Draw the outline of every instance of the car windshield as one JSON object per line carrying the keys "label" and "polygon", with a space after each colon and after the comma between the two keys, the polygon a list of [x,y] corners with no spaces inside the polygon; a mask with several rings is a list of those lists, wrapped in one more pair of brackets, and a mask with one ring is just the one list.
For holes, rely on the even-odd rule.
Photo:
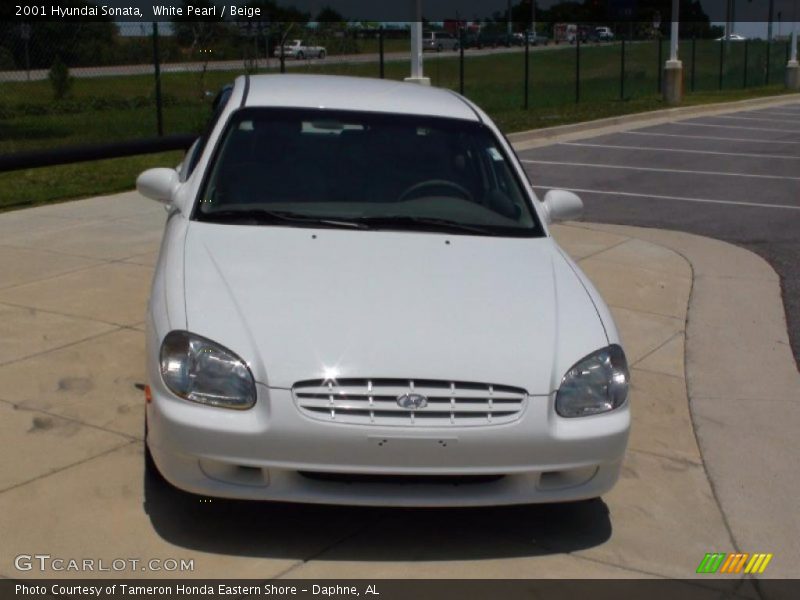
{"label": "car windshield", "polygon": [[213,158],[193,216],[197,220],[239,224],[431,231],[442,231],[472,235],[534,237],[544,235],[520,180],[492,130],[479,123],[457,119],[316,109],[244,108],[233,114]]}

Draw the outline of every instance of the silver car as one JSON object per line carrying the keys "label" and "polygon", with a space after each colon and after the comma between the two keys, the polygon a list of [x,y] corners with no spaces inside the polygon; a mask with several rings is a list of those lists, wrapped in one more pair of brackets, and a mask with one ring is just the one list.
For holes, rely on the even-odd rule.
{"label": "silver car", "polygon": [[434,51],[440,52],[444,50],[459,50],[459,43],[458,38],[447,32],[425,32],[423,36],[423,43],[422,41],[423,50]]}

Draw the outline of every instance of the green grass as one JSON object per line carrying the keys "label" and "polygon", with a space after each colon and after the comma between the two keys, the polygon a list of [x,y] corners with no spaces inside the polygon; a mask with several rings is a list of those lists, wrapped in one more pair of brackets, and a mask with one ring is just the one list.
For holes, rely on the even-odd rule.
{"label": "green grass", "polygon": [[24,208],[64,200],[101,194],[117,192],[131,189],[137,175],[145,169],[158,166],[175,165],[180,161],[182,152],[163,153],[72,164],[0,173],[0,211],[18,208]]}
{"label": "green grass", "polygon": [[[488,112],[505,133],[664,108],[658,89],[659,50],[655,42],[637,42],[626,44],[624,89],[620,88],[621,47],[619,43],[581,48],[580,102],[576,102],[575,68],[576,48],[564,45],[530,52],[529,110],[523,109],[524,56],[521,52],[492,55],[465,53],[464,76],[465,94]],[[56,104],[48,82],[5,82],[0,87],[0,153],[155,136],[156,124],[152,74],[74,80],[70,97]],[[720,43],[706,40],[696,42],[693,62],[691,41],[681,45],[686,81],[685,106],[783,93],[784,44],[771,46],[769,86],[762,85],[766,80],[766,44],[754,42],[748,45],[748,88],[744,88],[744,44],[731,44],[723,57],[723,90],[719,90]],[[0,207],[22,206],[131,188],[137,172],[158,164],[176,164],[178,153],[75,164],[0,174]],[[213,92],[240,72],[169,73],[162,77],[165,134],[199,131],[209,113]],[[377,77],[378,63],[342,64],[330,61],[293,67],[290,72]],[[459,64],[457,52],[424,63],[433,85],[459,89]],[[408,74],[408,61],[390,61],[385,64],[386,78],[400,80]],[[408,40],[387,40],[388,53]],[[666,58],[667,44],[662,42],[662,60]],[[693,69],[695,92],[690,93]]]}

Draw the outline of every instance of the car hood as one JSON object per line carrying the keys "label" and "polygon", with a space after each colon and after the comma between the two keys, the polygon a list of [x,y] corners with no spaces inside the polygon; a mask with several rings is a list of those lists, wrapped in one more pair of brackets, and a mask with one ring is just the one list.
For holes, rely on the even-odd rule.
{"label": "car hood", "polygon": [[298,381],[330,377],[398,378],[480,382],[518,386],[533,394],[547,394],[556,389],[563,373],[579,359],[607,343],[605,329],[585,288],[551,238],[506,238],[423,233],[226,225],[192,222],[185,243],[185,298],[188,329],[226,346],[247,361],[256,379],[267,386],[288,388]]}

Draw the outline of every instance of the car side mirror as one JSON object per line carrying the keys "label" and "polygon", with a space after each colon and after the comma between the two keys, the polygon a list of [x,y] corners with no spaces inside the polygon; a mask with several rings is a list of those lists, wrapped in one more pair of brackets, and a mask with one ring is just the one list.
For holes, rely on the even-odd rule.
{"label": "car side mirror", "polygon": [[557,221],[572,220],[579,218],[583,212],[583,204],[580,198],[574,193],[569,191],[556,189],[548,191],[544,197],[544,206],[547,217],[547,221],[550,223]]}
{"label": "car side mirror", "polygon": [[176,169],[164,168],[152,168],[141,173],[137,178],[136,183],[136,187],[139,193],[146,197],[168,205],[172,203],[173,195],[179,185],[179,177]]}

